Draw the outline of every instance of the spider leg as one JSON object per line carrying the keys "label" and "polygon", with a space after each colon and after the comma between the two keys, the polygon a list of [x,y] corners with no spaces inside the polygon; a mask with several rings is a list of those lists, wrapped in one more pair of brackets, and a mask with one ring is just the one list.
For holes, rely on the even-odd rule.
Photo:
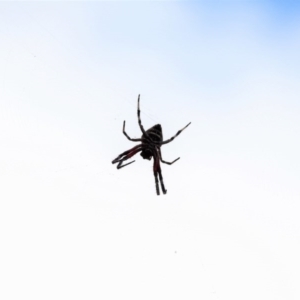
{"label": "spider leg", "polygon": [[117,168],[118,169],[119,169],[128,165],[134,162],[136,161],[134,161],[130,162],[124,165],[122,165],[123,162],[128,159],[135,155],[138,152],[142,150],[142,145],[138,145],[134,147],[133,148],[122,153],[115,159],[112,162],[112,164],[118,163]]}
{"label": "spider leg", "polygon": [[162,175],[159,160],[159,156],[158,158],[156,154],[154,157],[154,164],[153,168],[155,180],[157,195],[159,195],[160,194],[159,189],[158,181],[158,177],[159,175],[159,179],[161,187],[163,194],[166,194],[167,192],[167,190],[165,188]]}
{"label": "spider leg", "polygon": [[158,181],[157,172],[154,170],[155,183],[156,187],[156,191],[157,195],[160,195],[160,193]]}
{"label": "spider leg", "polygon": [[124,165],[122,165],[122,164],[124,160],[123,160],[119,161],[119,162],[117,166],[117,170],[118,169],[122,168],[130,164],[135,162],[136,161],[132,161]]}
{"label": "spider leg", "polygon": [[189,123],[183,128],[176,133],[176,135],[175,135],[169,139],[160,143],[160,145],[166,144],[174,140],[174,138],[175,138],[185,129],[191,124],[191,122]]}
{"label": "spider leg", "polygon": [[158,151],[160,159],[161,162],[166,164],[171,165],[176,162],[176,161],[180,159],[180,157],[179,157],[173,161],[171,162],[164,161],[162,158],[161,151],[159,147],[158,150]]}
{"label": "spider leg", "polygon": [[138,105],[137,110],[138,122],[141,130],[144,135],[151,140],[151,139],[145,130],[141,122],[140,113],[140,94],[138,97]]}
{"label": "spider leg", "polygon": [[142,139],[134,139],[130,138],[126,132],[125,131],[125,121],[124,119],[123,128],[123,134],[131,141],[135,141],[133,142],[138,141],[142,141]]}
{"label": "spider leg", "polygon": [[165,193],[166,195],[167,191],[164,186],[163,178],[162,175],[160,167],[158,171],[158,172],[161,185],[161,188],[163,192],[164,195]]}

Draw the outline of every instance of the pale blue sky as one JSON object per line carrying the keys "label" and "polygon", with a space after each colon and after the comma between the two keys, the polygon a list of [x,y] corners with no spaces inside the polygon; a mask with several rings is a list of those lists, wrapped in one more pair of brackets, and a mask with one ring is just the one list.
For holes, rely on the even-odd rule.
{"label": "pale blue sky", "polygon": [[[300,91],[300,5],[287,1],[234,1],[122,2],[24,2],[0,3],[0,183],[0,231],[1,243],[0,278],[4,287],[0,291],[1,299],[99,299],[299,299],[300,239],[299,137]],[[137,155],[134,164],[118,171],[111,161],[121,153],[135,145],[122,134],[122,124],[126,119],[126,130],[131,137],[141,137],[136,115],[137,95],[141,93],[141,117],[145,128],[161,123],[165,140],[191,121],[192,125],[171,143],[161,148],[165,160],[181,159],[172,166],[161,165],[168,194],[156,197],[152,163]]]}

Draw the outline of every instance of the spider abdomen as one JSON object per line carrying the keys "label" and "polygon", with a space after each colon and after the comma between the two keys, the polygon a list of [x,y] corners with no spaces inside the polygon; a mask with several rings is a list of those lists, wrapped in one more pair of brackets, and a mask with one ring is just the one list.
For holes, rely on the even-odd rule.
{"label": "spider abdomen", "polygon": [[151,160],[153,154],[156,150],[156,146],[155,142],[162,142],[163,139],[162,134],[162,128],[160,124],[157,124],[146,131],[146,134],[143,134],[141,140],[142,138],[142,149],[141,156],[145,159]]}
{"label": "spider abdomen", "polygon": [[142,143],[147,144],[151,143],[152,140],[154,142],[162,142],[163,138],[162,132],[162,128],[160,124],[157,124],[155,125],[146,131],[146,133],[151,139],[151,141],[150,142],[149,140],[145,134],[142,135]]}

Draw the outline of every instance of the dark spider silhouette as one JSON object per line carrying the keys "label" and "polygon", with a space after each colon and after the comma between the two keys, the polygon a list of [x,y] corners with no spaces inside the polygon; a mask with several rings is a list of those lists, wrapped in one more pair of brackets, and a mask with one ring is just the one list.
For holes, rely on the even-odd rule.
{"label": "dark spider silhouette", "polygon": [[163,194],[168,193],[164,186],[162,174],[160,165],[160,161],[163,163],[170,165],[180,159],[180,157],[171,162],[164,161],[162,158],[160,147],[172,141],[185,129],[192,123],[189,123],[183,128],[177,132],[174,136],[167,140],[163,141],[162,128],[160,124],[155,125],[146,131],[145,130],[141,122],[140,115],[140,94],[138,97],[138,104],[137,108],[138,122],[141,130],[143,134],[140,139],[131,139],[125,131],[125,120],[123,126],[123,132],[126,137],[131,141],[138,142],[142,143],[120,154],[117,158],[112,161],[112,164],[118,163],[117,169],[124,167],[134,162],[134,160],[126,164],[122,165],[122,163],[141,151],[141,156],[145,159],[151,160],[152,155],[154,159],[153,171],[155,179],[156,189],[157,195],[161,194],[160,193],[158,182],[158,176]]}

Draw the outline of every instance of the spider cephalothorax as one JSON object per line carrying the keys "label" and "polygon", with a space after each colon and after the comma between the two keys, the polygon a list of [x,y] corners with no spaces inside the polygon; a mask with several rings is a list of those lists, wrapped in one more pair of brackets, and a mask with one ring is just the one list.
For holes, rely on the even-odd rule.
{"label": "spider cephalothorax", "polygon": [[139,125],[142,132],[142,137],[139,139],[133,139],[129,137],[125,131],[125,120],[123,126],[123,133],[128,139],[132,141],[140,142],[142,143],[120,154],[117,158],[112,161],[113,164],[118,162],[117,169],[124,167],[134,162],[135,161],[130,162],[126,164],[122,165],[123,162],[133,156],[137,153],[141,151],[141,156],[145,159],[151,160],[152,156],[154,158],[154,162],[153,169],[155,180],[157,196],[160,192],[158,182],[158,176],[160,181],[162,192],[166,195],[167,191],[164,186],[163,179],[161,171],[160,162],[171,165],[179,159],[179,157],[171,162],[164,161],[162,158],[160,147],[164,144],[171,142],[175,138],[186,128],[191,124],[191,122],[182,129],[177,132],[176,135],[165,141],[163,141],[162,128],[160,124],[158,124],[145,131],[141,122],[140,115],[140,94],[138,97],[138,108],[137,112]]}

